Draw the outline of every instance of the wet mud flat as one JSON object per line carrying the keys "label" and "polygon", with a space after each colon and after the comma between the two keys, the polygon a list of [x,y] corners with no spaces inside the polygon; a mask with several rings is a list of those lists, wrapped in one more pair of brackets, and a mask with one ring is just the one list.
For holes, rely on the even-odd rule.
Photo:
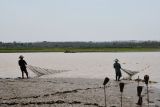
{"label": "wet mud flat", "polygon": [[[41,78],[21,79],[17,79],[10,78],[6,79],[0,79],[0,107],[103,107],[105,106],[104,99],[104,95],[103,80],[99,79],[94,79],[72,78]],[[120,82],[124,82],[125,83],[122,103],[123,103],[123,107],[140,107],[136,105],[136,104],[138,100],[137,93],[137,83],[134,81],[123,80],[119,82],[111,80],[106,86],[107,106],[108,107],[120,107],[120,101],[121,95],[119,87]],[[149,87],[150,107],[160,107],[160,91],[149,85]],[[146,91],[147,93],[146,87],[144,83],[139,84],[144,86],[143,89],[142,93],[143,99],[143,103],[142,107],[148,107],[147,102],[147,96]]]}

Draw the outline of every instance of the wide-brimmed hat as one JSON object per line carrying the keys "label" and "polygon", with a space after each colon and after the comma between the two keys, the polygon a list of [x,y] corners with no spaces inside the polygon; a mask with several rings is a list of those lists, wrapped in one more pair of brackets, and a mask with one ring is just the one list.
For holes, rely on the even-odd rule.
{"label": "wide-brimmed hat", "polygon": [[117,58],[113,61],[118,62],[119,60]]}
{"label": "wide-brimmed hat", "polygon": [[24,58],[24,56],[22,55],[20,55],[19,58]]}

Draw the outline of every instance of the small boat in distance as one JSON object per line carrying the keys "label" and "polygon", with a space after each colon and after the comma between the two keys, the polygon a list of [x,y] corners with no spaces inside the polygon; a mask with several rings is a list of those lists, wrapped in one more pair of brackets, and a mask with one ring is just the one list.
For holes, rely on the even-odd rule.
{"label": "small boat in distance", "polygon": [[64,53],[76,53],[76,52],[68,50],[65,50]]}

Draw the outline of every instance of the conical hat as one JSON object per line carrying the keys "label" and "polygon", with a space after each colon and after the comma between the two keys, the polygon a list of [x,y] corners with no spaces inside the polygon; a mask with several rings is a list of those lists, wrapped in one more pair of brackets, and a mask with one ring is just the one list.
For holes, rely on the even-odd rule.
{"label": "conical hat", "polygon": [[113,61],[118,62],[119,60],[117,58]]}
{"label": "conical hat", "polygon": [[19,58],[24,58],[24,56],[20,55]]}

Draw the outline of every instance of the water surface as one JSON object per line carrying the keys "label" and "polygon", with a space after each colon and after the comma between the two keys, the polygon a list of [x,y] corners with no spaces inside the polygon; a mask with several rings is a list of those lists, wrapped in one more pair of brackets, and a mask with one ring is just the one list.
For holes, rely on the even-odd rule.
{"label": "water surface", "polygon": [[[113,53],[100,52],[98,53],[69,53],[51,52],[48,52],[44,53],[0,53],[0,60],[1,58],[0,66],[0,77],[3,78],[9,77],[10,78],[14,78],[19,77],[21,76],[21,72],[18,65],[18,60],[19,55],[23,55],[28,64],[44,68],[47,68],[57,70],[70,70],[69,72],[65,72],[58,74],[44,76],[42,76],[46,78],[59,77],[80,78],[97,78],[101,79],[107,76],[113,79],[115,78],[115,73],[113,67],[114,59],[117,58],[119,59],[122,67],[123,68],[135,71],[139,71],[140,73],[133,77],[135,78],[139,77],[137,76],[139,75],[141,79],[146,74],[150,76],[150,80],[160,82],[159,76],[160,74],[160,59],[159,61],[160,56],[160,52],[133,52]],[[35,74],[31,71],[29,71],[29,75],[34,78]],[[127,76],[123,71],[122,73],[125,78]]]}

